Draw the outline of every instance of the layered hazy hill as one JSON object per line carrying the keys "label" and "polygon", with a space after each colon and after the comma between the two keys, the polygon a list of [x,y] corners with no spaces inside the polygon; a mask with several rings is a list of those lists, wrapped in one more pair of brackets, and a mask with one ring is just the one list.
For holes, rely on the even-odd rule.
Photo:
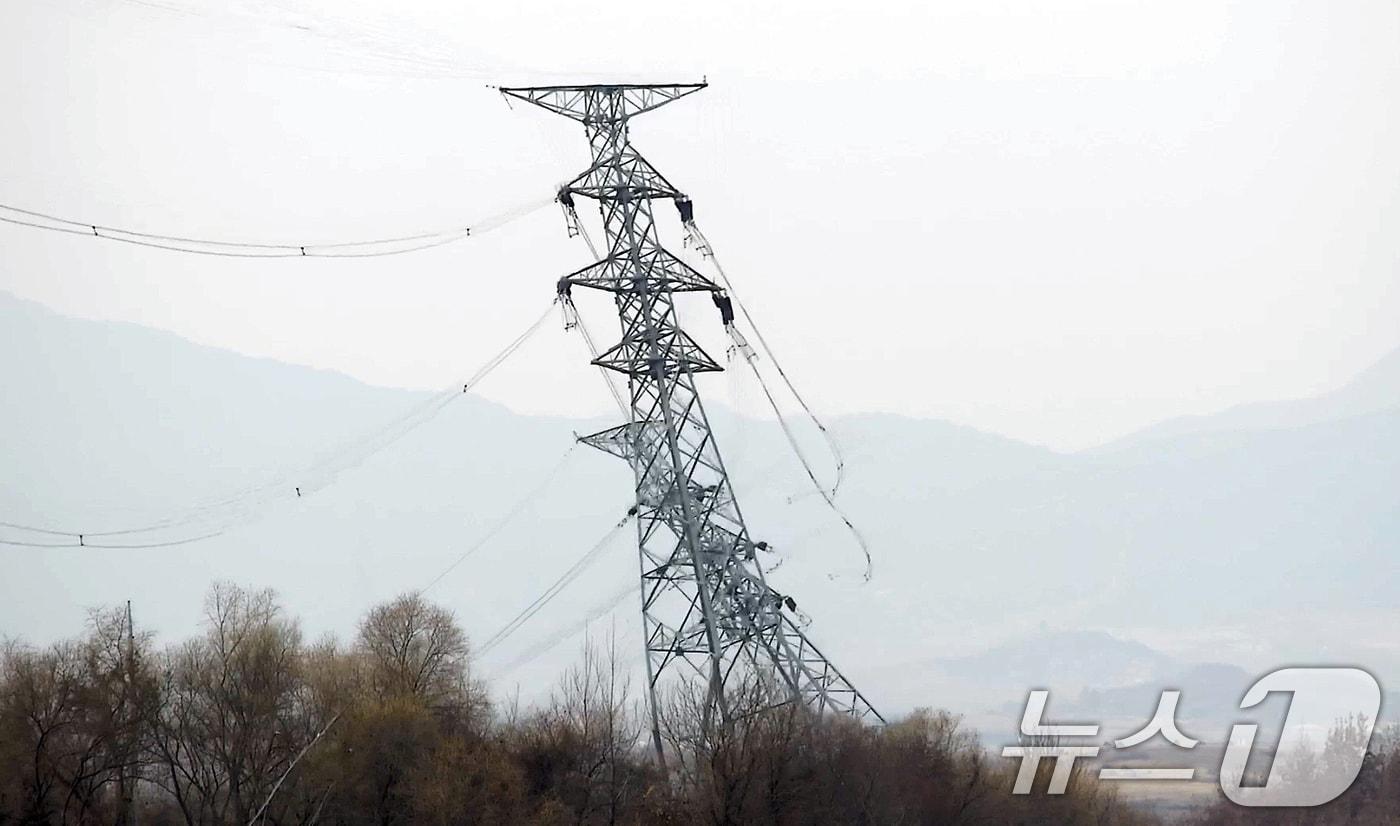
{"label": "layered hazy hill", "polygon": [[[1321,398],[1246,406],[1208,417],[1168,422],[1111,445],[1068,456],[945,422],[875,414],[840,418],[834,426],[849,461],[839,500],[865,534],[875,555],[874,579],[864,584],[860,554],[818,498],[810,495],[777,426],[711,410],[752,530],[776,547],[774,581],[814,619],[810,632],[877,702],[896,709],[923,703],[989,711],[1016,704],[1035,685],[1136,701],[1142,685],[1197,676],[1215,692],[1250,673],[1302,662],[1355,662],[1386,676],[1400,673],[1395,594],[1400,581],[1400,357],[1398,352],[1335,392]],[[0,633],[43,640],[77,632],[85,607],[132,598],[139,621],[175,638],[196,626],[202,593],[213,578],[276,588],[311,633],[348,633],[367,604],[431,582],[523,500],[518,516],[437,583],[428,595],[452,606],[477,641],[485,640],[601,538],[629,506],[630,473],[620,461],[579,448],[558,465],[573,436],[614,423],[525,416],[467,395],[407,435],[298,498],[308,462],[344,451],[430,395],[366,386],[345,376],[208,349],[160,332],[124,324],[74,320],[0,293],[0,521],[94,532],[140,525],[257,487],[237,508],[208,504],[162,539],[225,530],[204,542],[150,550],[0,548],[4,573]],[[583,576],[519,632],[482,657],[482,672],[501,687],[530,689],[569,659],[585,617],[629,641],[637,626],[636,596],[617,596],[635,577],[634,535],[617,534]],[[4,528],[0,538],[43,542],[54,538]],[[807,452],[831,469],[819,442],[802,433]],[[723,375],[703,386],[711,398],[726,398]]]}
{"label": "layered hazy hill", "polygon": [[1317,397],[1282,401],[1269,401],[1236,406],[1214,415],[1175,418],[1144,429],[1126,438],[1109,444],[1103,450],[1112,450],[1185,435],[1247,430],[1268,430],[1285,429],[1396,409],[1400,404],[1400,350],[1392,352],[1338,389]]}

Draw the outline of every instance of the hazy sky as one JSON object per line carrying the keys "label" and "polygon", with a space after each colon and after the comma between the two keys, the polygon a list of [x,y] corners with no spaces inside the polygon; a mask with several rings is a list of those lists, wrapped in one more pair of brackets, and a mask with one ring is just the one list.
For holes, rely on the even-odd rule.
{"label": "hazy sky", "polygon": [[[822,409],[942,417],[1064,449],[1094,444],[1162,418],[1266,398],[1308,395],[1334,387],[1400,343],[1400,5],[1393,0],[1200,2],[912,2],[893,4],[698,2],[401,2],[391,18],[366,1],[0,0],[0,202],[135,229],[253,240],[339,241],[449,227],[541,200],[586,164],[586,145],[575,123],[501,100],[485,83],[710,80],[711,89],[636,122],[635,144],[696,200],[698,217],[788,368]],[[0,288],[79,316],[130,320],[242,352],[344,371],[375,384],[437,388],[471,372],[545,307],[558,275],[587,261],[552,206],[489,234],[425,253],[360,261],[235,261],[187,256],[0,224]],[[523,411],[598,413],[608,404],[580,343],[551,330],[481,391]],[[580,297],[601,339],[615,338],[605,298]],[[712,307],[686,312],[714,340]]]}

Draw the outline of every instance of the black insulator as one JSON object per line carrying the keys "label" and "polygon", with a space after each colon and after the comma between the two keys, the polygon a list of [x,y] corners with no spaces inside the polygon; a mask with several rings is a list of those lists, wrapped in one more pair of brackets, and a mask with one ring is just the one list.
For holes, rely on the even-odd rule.
{"label": "black insulator", "polygon": [[569,190],[565,189],[559,190],[558,201],[564,206],[571,209],[574,208],[574,202],[572,194]]}
{"label": "black insulator", "polygon": [[680,197],[675,200],[675,204],[677,208],[683,223],[689,223],[693,221],[693,203],[688,197]]}
{"label": "black insulator", "polygon": [[557,291],[558,295],[567,298],[571,297],[571,290],[572,284],[570,278],[566,276],[559,279],[557,283]]}
{"label": "black insulator", "polygon": [[728,296],[721,292],[712,292],[712,300],[715,305],[720,311],[723,325],[729,325],[735,320],[732,300]]}

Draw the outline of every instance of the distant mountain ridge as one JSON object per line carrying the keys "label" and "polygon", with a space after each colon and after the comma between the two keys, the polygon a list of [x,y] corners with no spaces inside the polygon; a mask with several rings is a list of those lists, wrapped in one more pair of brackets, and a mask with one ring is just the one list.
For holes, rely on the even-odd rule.
{"label": "distant mountain ridge", "polygon": [[[888,706],[1002,707],[1033,687],[1117,692],[1210,662],[1227,662],[1252,673],[1282,663],[1346,660],[1400,676],[1400,643],[1380,631],[1400,622],[1393,596],[1400,584],[1400,515],[1393,482],[1400,477],[1400,409],[1385,406],[1397,359],[1392,357],[1288,427],[1215,427],[1133,441],[1116,449],[1064,454],[949,423],[882,414],[842,416],[831,422],[849,462],[839,501],[874,549],[874,579],[861,583],[863,562],[845,530],[814,494],[775,423],[744,420],[721,408],[710,411],[752,532],[772,544],[772,581],[812,617],[813,638],[860,686]],[[628,507],[632,473],[614,458],[578,447],[561,463],[573,437],[613,422],[522,415],[466,395],[434,419],[313,496],[298,498],[289,481],[218,537],[176,549],[112,552],[0,548],[7,586],[0,608],[0,635],[46,640],[76,632],[86,607],[133,599],[140,623],[180,637],[198,621],[201,594],[215,578],[275,588],[312,633],[348,633],[367,604],[425,585],[458,561],[428,595],[452,607],[475,640],[488,637],[593,543]],[[0,388],[0,521],[63,526],[132,524],[272,478],[413,408],[426,394],[370,387],[343,375],[228,353],[135,325],[76,320],[0,293]],[[585,576],[480,666],[488,679],[546,686],[575,649],[566,644],[513,671],[505,666],[532,647],[569,637],[602,598],[637,578],[634,539],[623,535]],[[635,633],[636,604],[625,601],[610,617],[625,635]],[[1133,643],[1139,632],[1181,641],[1167,650]],[[531,497],[518,518],[476,547],[524,497]],[[825,460],[817,434],[801,431],[811,456]]]}
{"label": "distant mountain ridge", "polygon": [[1387,354],[1338,389],[1317,397],[1242,404],[1211,414],[1173,418],[1153,425],[1094,449],[1094,451],[1108,451],[1152,441],[1194,434],[1299,427],[1400,408],[1400,348]]}

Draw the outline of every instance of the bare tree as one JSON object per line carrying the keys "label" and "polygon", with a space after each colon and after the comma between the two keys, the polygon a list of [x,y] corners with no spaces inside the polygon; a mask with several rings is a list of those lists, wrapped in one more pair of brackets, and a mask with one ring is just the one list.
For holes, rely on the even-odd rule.
{"label": "bare tree", "polygon": [[447,609],[429,603],[416,593],[409,593],[370,610],[359,626],[359,645],[368,658],[370,687],[381,700],[408,695],[421,699],[431,708],[463,702],[470,695],[466,672],[468,645],[466,636]]}
{"label": "bare tree", "polygon": [[695,821],[720,826],[794,821],[806,801],[802,790],[811,787],[811,775],[803,755],[805,743],[810,738],[814,715],[803,706],[790,702],[786,694],[763,674],[752,673],[724,696],[730,715],[724,722],[716,718],[707,686],[700,680],[674,686],[661,716],[663,732]]}
{"label": "bare tree", "polygon": [[110,822],[120,817],[124,801],[122,782],[134,780],[141,770],[142,741],[155,706],[156,684],[144,662],[149,635],[129,639],[124,618],[120,611],[101,611],[90,614],[88,635],[82,640],[60,643],[42,651],[16,645],[7,645],[0,663],[0,724],[10,761],[23,764],[17,796],[27,819],[65,823]]}
{"label": "bare tree", "polygon": [[59,794],[63,787],[64,765],[69,759],[67,740],[76,727],[81,681],[79,652],[74,644],[60,644],[43,651],[16,644],[6,646],[3,659],[3,693],[0,697],[0,726],[3,730],[7,748],[12,754],[14,777],[19,779],[15,807],[19,820],[26,822],[49,822],[60,813]]}
{"label": "bare tree", "polygon": [[205,636],[182,645],[166,655],[167,674],[153,748],[159,766],[152,778],[173,797],[188,824],[245,824],[295,757],[326,723],[310,712],[309,694],[299,676],[301,634],[295,622],[285,619],[271,591],[249,592],[232,585],[218,584],[206,599]]}
{"label": "bare tree", "polygon": [[[725,696],[728,716],[721,720],[703,681],[675,687],[660,715],[670,774],[653,764],[627,677],[614,645],[588,646],[543,707],[492,718],[482,692],[469,682],[467,640],[448,612],[409,594],[368,612],[354,644],[344,648],[331,637],[309,647],[271,594],[219,584],[208,595],[203,633],[152,658],[146,634],[128,640],[120,613],[96,612],[84,637],[37,650],[14,642],[0,648],[0,825],[114,823],[123,818],[123,780],[142,778],[147,822],[245,826],[249,823],[352,826],[509,824],[638,826],[886,824],[1140,824],[1150,820],[1124,805],[1089,773],[1076,775],[1063,796],[1022,795],[1010,795],[1015,766],[989,756],[955,714],[921,710],[881,728],[811,711],[763,672],[752,673]],[[1394,743],[1374,748],[1352,793],[1314,813],[1320,823],[1392,822],[1397,811],[1400,762]],[[1319,761],[1319,771],[1360,740],[1366,721],[1340,722]],[[1208,812],[1202,823],[1263,822],[1254,815],[1222,808]]]}
{"label": "bare tree", "polygon": [[638,753],[643,726],[630,690],[630,681],[620,668],[614,638],[604,651],[588,641],[583,648],[581,661],[565,673],[546,707],[525,719],[516,729],[517,752],[533,788],[555,796],[573,823],[616,823],[634,818],[638,802],[655,780]]}

